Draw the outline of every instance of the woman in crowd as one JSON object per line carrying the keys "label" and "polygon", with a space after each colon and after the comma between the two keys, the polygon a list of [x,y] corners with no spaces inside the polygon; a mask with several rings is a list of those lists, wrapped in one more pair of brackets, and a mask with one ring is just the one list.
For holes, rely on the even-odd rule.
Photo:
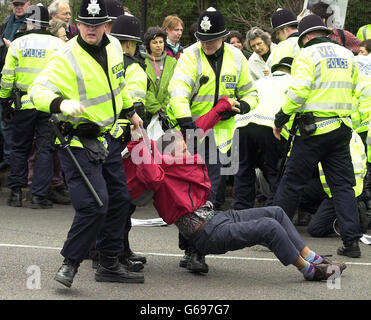
{"label": "woman in crowd", "polygon": [[272,42],[269,33],[265,32],[258,27],[254,27],[247,32],[245,45],[248,50],[254,52],[249,59],[249,70],[252,77],[254,81],[259,79],[270,74],[270,70],[272,65],[272,51],[276,45]]}
{"label": "woman in crowd", "polygon": [[169,100],[168,85],[174,71],[177,62],[176,58],[170,56],[165,52],[166,32],[159,27],[149,27],[144,36],[144,41],[147,51],[144,55],[146,66],[146,72],[149,79],[149,87],[147,91],[145,107],[148,112],[152,115],[154,115],[159,112],[164,112]]}

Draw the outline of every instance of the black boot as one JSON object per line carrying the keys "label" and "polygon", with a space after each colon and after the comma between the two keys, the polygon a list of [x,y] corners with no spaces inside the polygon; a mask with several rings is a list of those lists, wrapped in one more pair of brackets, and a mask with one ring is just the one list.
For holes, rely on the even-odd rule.
{"label": "black boot", "polygon": [[133,252],[129,249],[129,253],[126,256],[130,261],[135,262],[141,262],[142,264],[146,264],[147,261],[145,256],[142,256],[137,254]]}
{"label": "black boot", "polygon": [[125,268],[129,271],[133,272],[137,272],[143,269],[144,267],[143,263],[139,261],[133,261],[129,259],[126,255],[119,255],[118,258],[120,263],[125,266]]}
{"label": "black boot", "polygon": [[208,266],[205,262],[205,256],[197,252],[192,252],[191,256],[187,264],[187,265],[186,269],[192,272],[208,273]]}
{"label": "black boot", "polygon": [[95,280],[98,282],[110,282],[131,283],[144,283],[144,276],[139,273],[130,272],[120,263],[117,255],[111,255],[101,252],[100,253],[100,259],[99,263],[98,268],[95,274]]}
{"label": "black boot", "polygon": [[31,195],[31,198],[30,203],[27,204],[28,209],[29,208],[36,209],[48,209],[53,208],[53,204],[47,197],[43,197],[34,195]]}
{"label": "black boot", "polygon": [[68,287],[71,287],[74,277],[78,270],[79,264],[67,258],[65,258],[62,265],[53,279]]}
{"label": "black boot", "polygon": [[347,256],[353,258],[357,258],[361,257],[361,252],[359,246],[358,241],[354,241],[353,243],[347,244],[344,243],[344,245],[342,247],[338,248],[337,253],[338,255]]}
{"label": "black boot", "polygon": [[179,263],[179,267],[186,268],[189,261],[191,257],[191,251],[189,250],[185,250],[184,256],[182,258]]}
{"label": "black boot", "polygon": [[22,192],[21,188],[17,187],[18,188],[13,188],[11,189],[11,193],[9,198],[7,202],[8,206],[17,207],[21,207],[22,205]]}

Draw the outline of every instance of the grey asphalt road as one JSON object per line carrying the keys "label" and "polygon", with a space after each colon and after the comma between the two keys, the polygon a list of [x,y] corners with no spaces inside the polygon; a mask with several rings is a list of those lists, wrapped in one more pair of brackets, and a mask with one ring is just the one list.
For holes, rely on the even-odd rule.
{"label": "grey asphalt road", "polygon": [[[131,246],[134,251],[145,255],[148,261],[143,271],[145,278],[145,284],[95,283],[91,260],[85,260],[80,267],[71,289],[66,288],[52,279],[63,261],[60,251],[73,218],[74,212],[71,206],[55,205],[53,209],[41,210],[8,207],[5,203],[6,199],[2,190],[0,197],[0,300],[144,300],[179,300],[336,300],[340,299],[351,300],[370,300],[371,247],[361,243],[362,257],[358,259],[344,258],[336,255],[336,250],[340,243],[339,237],[319,239],[309,237],[304,228],[298,229],[308,245],[320,254],[333,254],[332,259],[346,261],[348,266],[339,282],[304,282],[302,275],[292,266],[284,267],[266,247],[256,246],[218,256],[208,256],[209,273],[205,275],[193,274],[178,266],[182,253],[177,246],[177,230],[175,226],[155,227],[133,227],[130,236]],[[134,218],[142,219],[157,218],[155,210],[151,207],[137,209]]]}

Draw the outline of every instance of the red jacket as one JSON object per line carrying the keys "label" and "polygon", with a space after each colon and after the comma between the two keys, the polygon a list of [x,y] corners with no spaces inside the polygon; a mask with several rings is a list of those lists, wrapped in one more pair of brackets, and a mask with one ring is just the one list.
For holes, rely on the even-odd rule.
{"label": "red jacket", "polygon": [[127,147],[132,156],[123,160],[127,178],[127,186],[132,198],[135,199],[145,191],[149,189],[154,191],[154,205],[159,215],[167,224],[171,224],[181,217],[192,212],[206,203],[210,193],[211,185],[206,166],[199,155],[190,156],[185,158],[176,158],[166,155],[161,155],[158,150],[155,143],[151,141],[153,153],[151,154],[142,140],[138,141],[130,141]]}
{"label": "red jacket", "polygon": [[[175,158],[169,155],[161,155],[157,148],[156,143],[151,140],[152,155],[142,140],[140,141],[130,141],[127,146],[131,156],[123,159],[127,180],[127,186],[132,199],[134,200],[148,190],[154,190],[154,206],[160,216],[167,224],[171,224],[181,217],[192,212],[205,204],[209,196],[211,188],[211,184],[209,179],[206,165],[200,155],[189,156],[185,158]],[[220,113],[231,110],[231,106],[225,96],[218,101],[217,105],[206,114],[196,120],[196,126],[202,129],[205,133],[213,127],[221,118]]]}

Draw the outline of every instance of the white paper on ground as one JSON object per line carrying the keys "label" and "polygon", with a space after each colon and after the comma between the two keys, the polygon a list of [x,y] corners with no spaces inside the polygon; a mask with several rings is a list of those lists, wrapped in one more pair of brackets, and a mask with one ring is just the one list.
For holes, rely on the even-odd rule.
{"label": "white paper on ground", "polygon": [[132,226],[163,226],[167,225],[163,220],[162,218],[146,219],[139,219],[131,218],[131,222]]}
{"label": "white paper on ground", "polygon": [[371,243],[371,236],[364,234],[363,235],[361,239],[360,237],[360,239],[362,243],[370,245]]}

